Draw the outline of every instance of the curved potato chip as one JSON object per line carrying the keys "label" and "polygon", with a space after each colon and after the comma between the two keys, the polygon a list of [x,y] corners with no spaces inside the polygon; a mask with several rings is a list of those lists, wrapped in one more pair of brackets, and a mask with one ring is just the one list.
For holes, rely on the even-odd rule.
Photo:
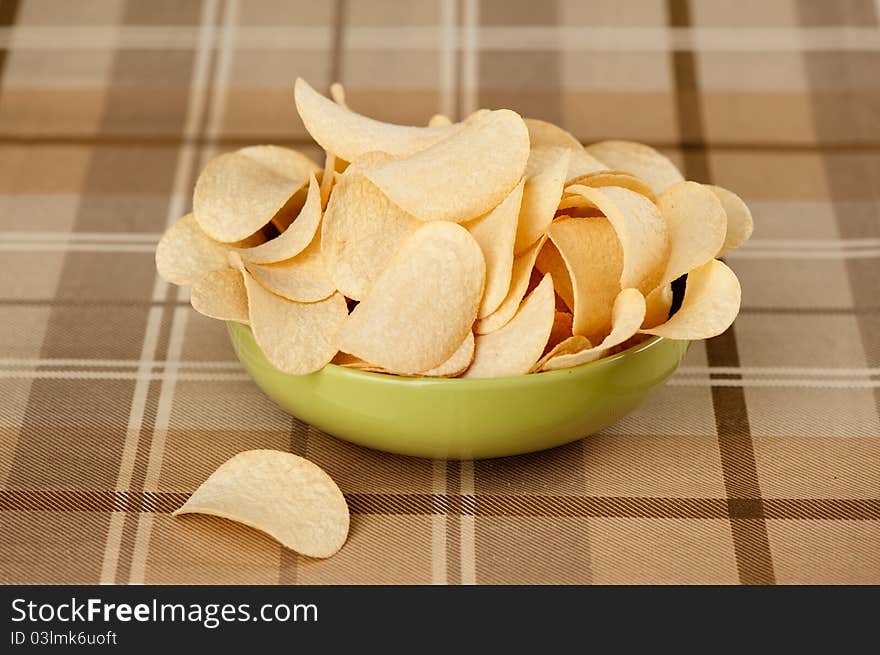
{"label": "curved potato chip", "polygon": [[471,364],[474,358],[475,346],[475,339],[472,332],[468,332],[464,340],[449,359],[434,368],[418,374],[427,377],[454,377],[465,371]]}
{"label": "curved potato chip", "polygon": [[422,127],[402,126],[381,122],[358,114],[317,93],[305,80],[298,78],[295,84],[295,98],[297,109],[307,131],[321,147],[350,162],[368,152],[378,151],[397,156],[406,156],[420,151],[457,132],[464,124],[457,124],[441,127]]}
{"label": "curved potato chip", "polygon": [[482,215],[500,203],[518,183],[524,171],[529,152],[528,133],[520,116],[511,110],[496,110],[467,121],[461,129],[448,138],[404,159],[391,160],[364,168],[366,176],[404,211],[424,221],[440,220],[462,222]]}
{"label": "curved potato chip", "polygon": [[477,318],[482,318],[494,312],[504,299],[510,287],[514,254],[513,249],[523,193],[524,182],[521,181],[501,204],[483,216],[464,225],[480,246],[486,262],[486,282]]}
{"label": "curved potato chip", "polygon": [[311,462],[293,454],[271,450],[252,450],[237,454],[223,464],[203,482],[182,507],[173,512],[173,516],[194,513],[211,515],[235,521],[263,532],[293,551],[309,557],[326,558],[336,553],[346,541],[350,523],[349,511],[343,494],[328,474]]}
{"label": "curved potato chip", "polygon": [[255,247],[237,249],[243,260],[251,263],[260,264],[274,263],[284,261],[296,256],[306,248],[314,239],[316,232],[321,220],[321,205],[320,188],[314,174],[310,174],[308,191],[305,203],[295,220],[277,237]]}
{"label": "curved potato chip", "polygon": [[281,175],[254,159],[239,152],[222,154],[209,161],[197,180],[193,197],[193,213],[202,230],[217,241],[234,242],[248,237],[268,223],[279,214],[287,213],[286,208],[302,182]]}
{"label": "curved potato chip", "polygon": [[[535,268],[542,274],[549,273],[553,278],[553,282],[556,293],[562,300],[568,309],[573,311],[575,301],[571,276],[568,268],[559,251],[552,241],[548,239],[540,250],[536,259]],[[566,219],[558,219],[561,221]]]}
{"label": "curved potato chip", "polygon": [[673,301],[673,291],[671,283],[655,288],[646,298],[646,309],[645,318],[641,327],[644,328],[650,328],[665,322],[669,319],[669,314]]}
{"label": "curved potato chip", "polygon": [[178,220],[167,229],[159,240],[155,256],[157,271],[162,279],[175,285],[192,285],[209,273],[227,267],[227,246],[212,239],[201,230],[194,216],[190,213]]}
{"label": "curved potato chip", "polygon": [[652,328],[640,330],[642,333],[683,340],[707,339],[723,333],[734,321],[738,313],[741,300],[741,289],[738,279],[731,269],[718,260],[712,260],[688,273],[685,292],[681,307],[668,321]]}
{"label": "curved potato chip", "polygon": [[528,130],[531,147],[533,149],[537,147],[561,147],[576,150],[582,150],[583,147],[580,141],[572,134],[560,127],[552,123],[538,119],[524,118],[524,122]]}
{"label": "curved potato chip", "polygon": [[485,262],[478,244],[466,229],[457,224],[446,222],[434,222],[423,225],[406,240],[373,285],[368,294],[354,309],[341,331],[339,349],[395,373],[412,374],[431,369],[446,361],[463,342],[475,319],[482,295],[485,273]]}
{"label": "curved potato chip", "polygon": [[282,176],[297,181],[300,186],[306,183],[311,175],[316,173],[321,169],[318,165],[305,155],[295,150],[275,145],[256,145],[240,148],[237,152],[254,160],[263,166]]}
{"label": "curved potato chip", "polygon": [[[608,218],[569,218],[556,220],[550,227],[549,236],[565,266],[572,285],[573,334],[589,336],[604,333],[612,321],[612,304],[620,289],[620,281],[624,264],[624,255],[618,236]],[[558,270],[558,263],[554,262],[546,267]],[[560,296],[566,301],[565,296],[560,291]],[[557,276],[564,277],[560,271]]]}
{"label": "curved potato chip", "polygon": [[635,287],[646,294],[657,285],[669,253],[669,241],[666,224],[656,205],[642,195],[621,187],[610,187],[594,188],[580,185],[566,187],[570,193],[581,195],[603,212],[617,233],[623,253],[623,267],[620,280],[621,288]]}
{"label": "curved potato chip", "polygon": [[628,288],[622,290],[614,300],[612,312],[612,328],[610,333],[599,345],[579,351],[565,354],[561,354],[547,360],[541,370],[554,370],[581,365],[601,358],[607,354],[610,349],[626,341],[636,334],[644,319],[646,306],[644,296],[636,289]]}
{"label": "curved potato chip", "polygon": [[280,296],[298,302],[315,302],[327,298],[336,291],[325,265],[321,254],[320,239],[316,238],[308,247],[296,256],[286,261],[269,264],[256,264],[245,262],[246,269],[263,287]]}
{"label": "curved potato chip", "polygon": [[584,175],[602,171],[610,169],[607,165],[597,159],[581,147],[582,149],[572,150],[570,155],[569,164],[566,176],[567,181],[575,179]]}
{"label": "curved potato chip", "polygon": [[320,183],[320,191],[321,207],[322,211],[326,208],[332,188],[336,181],[336,164],[337,158],[333,153],[329,151],[325,153],[325,164]]}
{"label": "curved potato chip", "polygon": [[337,344],[339,332],[348,315],[347,305],[343,296],[337,292],[322,301],[310,303],[301,303],[288,300],[267,290],[245,269],[243,275],[247,293],[249,318],[255,340],[270,363],[283,372],[295,375],[301,375],[317,371],[330,362],[338,350]]}
{"label": "curved potato chip", "polygon": [[667,226],[670,242],[670,252],[660,284],[666,284],[713,259],[722,248],[727,230],[727,218],[720,200],[711,190],[702,184],[688,181],[673,185],[658,198],[658,207]]}
{"label": "curved potato chip", "polygon": [[234,321],[249,325],[247,296],[241,273],[233,268],[223,268],[211,272],[195,283],[191,291],[190,300],[192,307],[200,313],[211,318],[226,321]]}
{"label": "curved potato chip", "polygon": [[573,335],[560,342],[546,352],[531,369],[531,372],[535,372],[540,371],[549,360],[561,355],[577,353],[584,350],[590,349],[592,345],[588,338],[579,335]]}
{"label": "curved potato chip", "polygon": [[543,237],[527,251],[514,259],[512,271],[510,287],[504,299],[494,312],[476,322],[474,329],[477,335],[491,333],[501,328],[511,320],[519,308],[522,300],[528,290],[532,272],[538,254],[547,237]]}
{"label": "curved potato chip", "polygon": [[609,171],[599,171],[580,176],[567,182],[565,186],[580,185],[592,187],[605,187],[612,186],[625,188],[640,194],[644,196],[656,204],[656,197],[650,187],[640,179],[631,174],[620,171]]}
{"label": "curved potato chip", "polygon": [[514,255],[522,254],[542,236],[546,234],[547,229],[552,221],[558,204],[561,197],[570,155],[570,149],[558,148],[534,157],[530,154],[526,169],[526,175],[514,249]]}
{"label": "curved potato chip", "polygon": [[324,216],[321,231],[321,247],[327,268],[336,287],[348,298],[362,300],[394,255],[403,241],[422,225],[421,221],[403,211],[393,203],[361,173],[357,166],[342,175],[333,191]]}
{"label": "curved potato chip", "polygon": [[615,170],[625,171],[634,175],[648,184],[657,196],[674,184],[685,179],[672,161],[650,146],[636,142],[621,140],[608,140],[599,142],[586,146],[585,150],[597,159]]}
{"label": "curved potato chip", "polygon": [[734,193],[722,187],[711,185],[704,185],[716,195],[721,203],[726,215],[726,230],[723,247],[715,256],[719,258],[736,249],[750,238],[754,227],[752,215],[747,205]]}
{"label": "curved potato chip", "polygon": [[553,348],[560,343],[573,335],[572,329],[573,323],[573,317],[571,313],[557,310],[555,313],[554,321],[545,351]]}
{"label": "curved potato chip", "polygon": [[439,127],[448,126],[453,124],[453,122],[450,118],[443,114],[436,114],[432,116],[428,123],[428,127]]}
{"label": "curved potato chip", "polygon": [[329,89],[331,97],[336,104],[348,108],[345,91],[343,86],[341,83],[335,82],[330,85]]}
{"label": "curved potato chip", "polygon": [[550,335],[555,315],[553,282],[549,275],[545,275],[533,292],[528,296],[511,320],[500,329],[488,334],[479,335],[476,339],[474,359],[469,369],[461,377],[472,378],[503,377],[527,374],[541,356]]}

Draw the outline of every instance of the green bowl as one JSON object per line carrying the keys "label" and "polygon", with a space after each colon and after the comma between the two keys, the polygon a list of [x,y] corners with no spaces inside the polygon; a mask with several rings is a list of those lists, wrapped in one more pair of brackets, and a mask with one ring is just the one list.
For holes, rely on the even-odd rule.
{"label": "green bowl", "polygon": [[439,459],[481,459],[521,454],[563,445],[600,430],[631,412],[676,370],[689,343],[653,337],[625,351],[597,361],[569,369],[505,378],[477,379],[441,379],[409,378],[359,371],[332,365],[310,375],[296,376],[283,373],[269,363],[257,345],[248,326],[229,321],[228,328],[236,354],[248,373],[268,396],[289,413],[327,433],[356,444],[393,453]]}

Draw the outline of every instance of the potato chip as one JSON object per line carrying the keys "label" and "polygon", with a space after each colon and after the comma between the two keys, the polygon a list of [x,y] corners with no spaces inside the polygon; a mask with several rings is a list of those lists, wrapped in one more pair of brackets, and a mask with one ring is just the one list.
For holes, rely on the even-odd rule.
{"label": "potato chip", "polygon": [[335,82],[330,85],[329,89],[331,97],[336,104],[348,108],[345,91],[343,86],[341,83]]}
{"label": "potato chip", "polygon": [[368,294],[352,312],[341,331],[339,349],[393,372],[403,374],[413,374],[436,367],[448,359],[463,342],[476,317],[482,295],[485,276],[485,262],[479,246],[467,230],[457,224],[446,222],[434,222],[423,225],[404,241],[399,250],[372,286]]}
{"label": "potato chip", "polygon": [[[640,194],[652,201],[656,203],[656,197],[649,186],[643,181],[631,174],[620,171],[599,171],[580,176],[567,182],[566,186],[581,185],[598,188],[612,186],[625,188]],[[564,205],[560,204],[560,208]]]}
{"label": "potato chip", "polygon": [[531,148],[546,147],[556,148],[560,147],[575,150],[582,150],[583,146],[580,142],[574,135],[552,123],[538,119],[524,118],[524,122],[528,130]]}
{"label": "potato chip", "polygon": [[571,353],[561,354],[547,360],[541,370],[554,370],[576,366],[597,360],[608,354],[609,350],[631,338],[638,330],[644,319],[646,306],[644,296],[636,289],[628,288],[622,290],[614,300],[612,312],[612,329],[606,338],[597,346]]}
{"label": "potato chip", "polygon": [[326,152],[325,157],[325,164],[320,183],[320,189],[321,211],[325,210],[329,199],[332,188],[336,181],[336,156],[331,152]]}
{"label": "potato chip", "polygon": [[535,267],[541,274],[549,273],[552,277],[555,290],[557,294],[562,300],[568,310],[573,311],[574,305],[574,293],[570,274],[565,262],[553,242],[548,239],[541,248],[536,258]]}
{"label": "potato chip", "polygon": [[249,325],[247,296],[241,273],[237,270],[228,267],[210,272],[194,284],[191,290],[190,301],[193,308],[200,313],[211,318],[226,321],[234,321]]}
{"label": "potato chip", "polygon": [[573,323],[573,318],[572,314],[566,311],[560,311],[556,310],[553,325],[549,339],[545,351],[553,348],[560,343],[573,335],[572,329]]}
{"label": "potato chip", "polygon": [[712,185],[704,185],[716,195],[721,203],[726,215],[726,232],[723,246],[716,256],[721,257],[737,248],[749,239],[753,231],[754,224],[750,210],[740,197],[725,188]]}
{"label": "potato chip", "polygon": [[202,230],[213,239],[223,242],[234,242],[246,238],[271,221],[278,214],[292,213],[287,205],[301,185],[300,181],[284,176],[254,159],[239,152],[220,155],[209,161],[197,180],[193,198],[194,215]]}
{"label": "potato chip", "polygon": [[668,229],[670,244],[670,252],[660,284],[670,283],[682,275],[714,258],[723,246],[726,232],[727,218],[723,207],[718,197],[707,187],[698,183],[688,181],[673,185],[658,198],[658,206]]}
{"label": "potato chip", "polygon": [[471,234],[480,246],[486,262],[486,282],[477,318],[482,318],[494,312],[505,298],[510,287],[514,257],[513,248],[517,230],[517,225],[523,194],[524,183],[522,180],[501,203],[487,214],[463,225]]}
{"label": "potato chip", "polygon": [[454,377],[465,371],[471,364],[474,358],[475,346],[475,339],[472,332],[468,332],[463,342],[456,350],[450,358],[436,367],[428,370],[419,374],[420,376],[429,377]]}
{"label": "potato chip", "polygon": [[[530,156],[527,164],[525,181],[514,249],[514,254],[518,255],[523,253],[544,235],[553,219],[558,204],[561,197],[571,151],[564,148],[556,148],[543,153],[538,158]],[[543,155],[549,153],[549,158]]]}
{"label": "potato chip", "polygon": [[267,290],[247,271],[242,270],[247,291],[249,318],[255,340],[270,363],[283,372],[295,375],[303,375],[320,369],[329,362],[338,351],[337,345],[339,332],[348,315],[347,305],[343,296],[338,292],[319,302],[303,303],[288,300]]}
{"label": "potato chip", "polygon": [[[572,286],[573,334],[588,336],[604,333],[611,323],[612,302],[619,292],[624,262],[624,254],[617,234],[607,217],[594,218],[567,218],[554,221],[549,232],[549,237],[565,266]],[[544,265],[554,276],[565,279],[556,261],[548,264],[545,259]],[[560,296],[567,302],[566,296],[569,292],[560,290]]]}
{"label": "potato chip", "polygon": [[320,167],[308,157],[296,150],[275,145],[257,145],[242,148],[236,152],[250,158],[279,175],[295,181],[301,186],[307,183],[311,175],[320,171]]}
{"label": "potato chip", "polygon": [[681,307],[669,320],[652,328],[640,330],[642,333],[683,340],[707,339],[721,334],[731,325],[739,311],[741,299],[741,290],[739,282],[732,270],[720,261],[712,260],[688,273],[685,292]]}
{"label": "potato chip", "polygon": [[592,347],[591,342],[587,338],[580,335],[573,335],[561,341],[547,351],[545,348],[545,353],[532,368],[530,372],[539,372],[549,360],[562,355],[577,353],[588,349]]}
{"label": "potato chip", "polygon": [[645,318],[641,328],[650,328],[665,322],[668,320],[673,301],[673,290],[671,284],[666,284],[653,290],[646,298],[646,307]]}
{"label": "potato chip", "polygon": [[428,127],[443,127],[448,126],[453,124],[453,122],[450,118],[443,114],[436,114],[432,116],[428,123]]}
{"label": "potato chip", "polygon": [[653,148],[644,144],[621,140],[607,140],[588,145],[585,149],[589,153],[612,169],[631,173],[645,182],[650,186],[657,197],[670,186],[685,179],[672,161]]}
{"label": "potato chip", "polygon": [[212,239],[203,232],[192,214],[187,214],[168,228],[160,239],[157,248],[155,258],[157,270],[161,278],[170,283],[178,285],[192,285],[209,273],[227,267],[227,246]]}
{"label": "potato chip", "polygon": [[477,322],[474,326],[474,330],[478,335],[490,333],[499,329],[509,322],[516,313],[529,287],[529,283],[538,253],[547,237],[543,237],[523,254],[515,258],[513,263],[510,287],[504,299],[495,311]]}
{"label": "potato chip", "polygon": [[284,261],[296,256],[301,252],[313,241],[321,220],[321,205],[320,188],[314,174],[310,174],[308,192],[305,203],[295,220],[278,236],[260,245],[250,248],[237,248],[238,252],[245,261],[257,264],[272,263]]}
{"label": "potato chip", "polygon": [[549,275],[545,275],[539,285],[526,299],[513,318],[500,329],[488,334],[479,335],[476,339],[474,359],[467,371],[462,376],[466,378],[503,377],[527,374],[541,356],[549,337],[555,317],[553,282]]}
{"label": "potato chip", "polygon": [[634,287],[646,294],[657,285],[670,252],[666,224],[656,205],[642,195],[621,187],[594,188],[581,185],[574,185],[566,188],[569,193],[581,195],[602,211],[616,231],[623,253],[623,269],[620,280],[621,288]]}
{"label": "potato chip", "polygon": [[358,114],[317,93],[305,80],[298,78],[295,85],[295,98],[298,111],[307,131],[321,147],[350,162],[366,153],[376,151],[398,156],[406,156],[420,151],[455,133],[462,128],[463,123],[437,127],[416,127],[395,125],[378,121]]}
{"label": "potato chip", "polygon": [[335,483],[322,469],[304,458],[285,452],[270,450],[252,450],[239,453],[224,463],[202,483],[182,507],[173,512],[173,516],[194,513],[212,515],[235,521],[263,532],[293,551],[309,557],[326,558],[336,553],[344,544],[348,535],[350,516],[344,496]]}
{"label": "potato chip", "polygon": [[423,223],[403,211],[393,203],[354,166],[342,175],[333,191],[324,216],[321,231],[321,246],[326,265],[335,286],[348,298],[362,300],[396,252],[400,244]]}
{"label": "potato chip", "polygon": [[464,127],[448,138],[404,159],[394,159],[363,169],[367,177],[404,211],[424,221],[442,220],[460,222],[478,217],[498,205],[513,189],[522,177],[529,153],[528,133],[520,116],[511,110],[496,110],[467,121]]}
{"label": "potato chip", "polygon": [[578,178],[585,175],[610,169],[607,165],[597,159],[581,147],[581,149],[570,151],[569,165],[566,175],[567,182]]}
{"label": "potato chip", "polygon": [[296,256],[286,261],[269,264],[255,264],[246,262],[245,266],[249,273],[264,287],[270,291],[287,299],[299,302],[315,302],[330,297],[336,290],[327,270],[321,253],[320,238],[316,237],[308,247]]}

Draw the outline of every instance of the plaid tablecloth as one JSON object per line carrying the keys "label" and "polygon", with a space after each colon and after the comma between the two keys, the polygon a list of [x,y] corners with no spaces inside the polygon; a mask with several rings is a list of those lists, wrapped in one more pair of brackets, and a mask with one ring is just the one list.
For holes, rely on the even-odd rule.
{"label": "plaid tablecloth", "polygon": [[[880,577],[880,52],[879,4],[870,0],[554,0],[337,1],[283,0],[1,0],[0,19],[0,583],[879,583]],[[209,156],[253,142],[292,144],[318,157],[295,113],[291,83],[300,74],[320,88],[341,79],[356,110],[389,120],[420,124],[437,111],[458,118],[481,106],[505,107],[562,124],[585,142],[613,136],[645,141],[670,154],[693,179],[721,184],[739,192],[753,208],[757,228],[751,243],[729,259],[743,285],[743,313],[727,334],[692,346],[681,370],[637,412],[602,433],[549,452],[503,460],[457,463],[396,457],[348,445],[290,418],[264,397],[237,365],[223,326],[193,312],[184,294],[156,279],[154,245],[165,225],[188,211],[195,175]],[[324,466],[346,494],[353,514],[350,540],[338,555],[324,562],[299,558],[254,531],[210,517],[171,518],[170,513],[214,468],[236,452],[253,448],[290,449]]]}

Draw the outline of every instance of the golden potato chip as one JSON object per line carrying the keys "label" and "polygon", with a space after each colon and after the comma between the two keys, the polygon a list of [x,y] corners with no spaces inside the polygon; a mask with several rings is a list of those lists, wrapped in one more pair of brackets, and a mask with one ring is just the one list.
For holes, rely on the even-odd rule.
{"label": "golden potato chip", "polygon": [[261,285],[270,291],[287,299],[299,302],[315,302],[329,297],[336,291],[325,265],[321,253],[320,238],[316,237],[306,249],[291,259],[281,262],[269,264],[256,264],[245,262],[246,269]]}
{"label": "golden potato chip", "polygon": [[460,347],[476,317],[482,294],[485,276],[485,262],[479,246],[467,230],[456,224],[442,221],[424,224],[407,239],[372,286],[368,294],[351,313],[340,334],[339,349],[395,373],[412,374],[431,369],[445,361]]}
{"label": "golden potato chip", "polygon": [[406,156],[421,151],[460,130],[463,124],[437,127],[417,127],[388,124],[358,114],[317,93],[305,80],[298,78],[295,85],[295,100],[298,111],[307,131],[321,147],[350,162],[369,152],[379,151],[396,156]]}
{"label": "golden potato chip", "polygon": [[490,333],[499,329],[509,322],[519,309],[521,302],[529,287],[529,283],[538,253],[547,237],[543,237],[523,254],[515,258],[513,263],[510,287],[504,299],[494,312],[476,322],[474,329],[477,335]]}
{"label": "golden potato chip", "polygon": [[498,205],[513,189],[522,177],[529,153],[528,133],[520,116],[509,109],[489,112],[466,122],[464,127],[446,139],[404,159],[395,159],[363,168],[367,177],[404,211],[424,221],[442,220],[460,222],[476,218]]}
{"label": "golden potato chip", "polygon": [[537,157],[530,155],[526,168],[526,175],[514,249],[514,255],[522,254],[545,234],[554,217],[557,206],[561,197],[571,151],[564,148],[555,148],[543,153]]}
{"label": "golden potato chip", "polygon": [[644,144],[629,141],[617,140],[609,140],[595,143],[584,148],[587,152],[612,169],[631,173],[645,182],[650,186],[657,197],[670,186],[684,179],[677,167],[666,157],[653,148]]}
{"label": "golden potato chip", "polygon": [[212,239],[201,230],[193,214],[187,214],[168,228],[160,239],[157,248],[155,258],[157,270],[161,278],[170,283],[178,285],[192,285],[209,273],[227,267],[227,246]]}
{"label": "golden potato chip", "polygon": [[562,355],[577,353],[591,348],[592,344],[587,338],[580,335],[573,335],[561,341],[547,351],[545,348],[545,353],[532,368],[530,372],[537,372],[542,370],[544,366],[549,360]]}
{"label": "golden potato chip", "polygon": [[276,215],[290,212],[285,208],[301,185],[300,181],[284,176],[254,159],[239,152],[220,155],[209,161],[197,180],[193,198],[193,213],[201,228],[207,235],[220,242],[235,242],[246,238],[271,221]]}
{"label": "golden potato chip", "polygon": [[241,273],[237,270],[228,267],[210,272],[194,284],[191,290],[190,301],[193,308],[200,313],[211,318],[226,321],[234,321],[245,324],[249,324],[248,313],[247,296]]}
{"label": "golden potato chip", "polygon": [[542,366],[542,370],[555,370],[584,364],[604,357],[613,347],[626,341],[636,334],[644,319],[646,306],[644,296],[636,289],[628,288],[621,291],[614,300],[612,312],[612,329],[606,338],[597,346],[584,349],[580,351],[561,354],[548,359]]}
{"label": "golden potato chip", "polygon": [[640,330],[642,333],[683,340],[707,339],[723,333],[733,322],[739,310],[741,298],[741,288],[736,275],[722,262],[715,260],[710,261],[688,273],[685,294],[680,308],[669,320],[652,328]]}
{"label": "golden potato chip", "polygon": [[454,377],[465,371],[471,364],[474,358],[475,346],[475,339],[472,332],[468,332],[463,342],[456,350],[450,358],[436,367],[428,370],[419,374],[420,376],[431,377]]}
{"label": "golden potato chip", "polygon": [[311,175],[320,171],[320,167],[313,161],[303,154],[295,150],[275,145],[258,145],[242,148],[237,153],[247,156],[263,166],[282,176],[295,181],[301,186],[307,183]]}
{"label": "golden potato chip", "polygon": [[553,325],[551,332],[545,351],[553,348],[560,343],[573,335],[572,326],[573,328],[573,318],[572,314],[566,311],[560,311],[556,310]]}
{"label": "golden potato chip", "polygon": [[[594,188],[581,185],[574,185],[566,188],[568,192],[582,196],[602,211],[616,231],[623,253],[623,269],[620,280],[621,288],[634,287],[646,294],[657,285],[670,252],[666,224],[656,205],[642,195],[621,187]],[[575,312],[575,324],[579,323]]]}
{"label": "golden potato chip", "polygon": [[689,181],[675,184],[659,197],[658,206],[668,229],[670,244],[670,251],[660,285],[670,283],[682,275],[714,258],[722,248],[727,230],[727,218],[723,207],[718,197],[707,187],[698,183]]}
{"label": "golden potato chip", "polygon": [[212,515],[238,522],[263,532],[293,551],[309,557],[326,558],[336,553],[344,544],[348,535],[350,516],[344,496],[332,479],[320,468],[304,458],[285,452],[270,450],[253,450],[239,453],[224,463],[202,483],[182,507],[173,512],[174,516],[194,513]]}
{"label": "golden potato chip", "polygon": [[483,252],[486,263],[486,281],[483,296],[477,318],[482,318],[494,312],[505,298],[510,287],[514,255],[513,250],[523,193],[524,182],[522,180],[498,206],[480,218],[468,222],[463,225],[475,239]]}
{"label": "golden potato chip", "polygon": [[721,203],[726,215],[726,232],[723,246],[716,256],[721,257],[737,248],[749,239],[753,231],[753,219],[749,209],[738,195],[722,187],[711,185],[704,185],[716,195]]}
{"label": "golden potato chip", "polygon": [[308,192],[305,203],[295,220],[278,236],[260,245],[250,248],[238,248],[237,251],[245,261],[257,264],[272,263],[284,261],[296,256],[301,252],[313,241],[321,220],[321,203],[320,188],[314,174],[310,174]]}
{"label": "golden potato chip", "polygon": [[319,302],[303,303],[288,300],[267,290],[246,270],[242,270],[247,293],[249,318],[255,340],[270,363],[283,372],[295,375],[302,375],[318,370],[331,361],[338,350],[337,344],[339,332],[348,315],[347,305],[343,296],[338,292]]}
{"label": "golden potato chip", "polygon": [[574,135],[552,123],[538,119],[524,118],[524,122],[528,130],[531,148],[546,147],[556,148],[560,147],[575,150],[582,150],[583,146],[580,142]]}
{"label": "golden potato chip", "polygon": [[566,180],[569,181],[585,175],[610,169],[606,164],[598,160],[582,148],[570,152],[569,166],[566,175]]}
{"label": "golden potato chip", "polygon": [[574,293],[570,274],[565,262],[553,242],[548,238],[538,253],[534,268],[542,274],[549,273],[552,277],[555,291],[570,312],[574,309]]}
{"label": "golden potato chip", "polygon": [[341,83],[335,82],[330,85],[329,89],[331,97],[336,104],[348,108],[345,91],[343,86]]}
{"label": "golden potato chip", "polygon": [[400,209],[361,173],[358,166],[353,166],[342,175],[333,191],[324,216],[321,231],[321,246],[326,265],[335,286],[348,298],[362,300],[398,249],[399,245],[423,223]]}
{"label": "golden potato chip", "polygon": [[326,152],[325,159],[325,164],[320,183],[320,198],[322,211],[326,208],[331,192],[332,188],[336,181],[336,158],[334,154],[330,152]]}
{"label": "golden potato chip", "polygon": [[665,322],[668,320],[670,311],[673,301],[673,292],[671,284],[666,284],[656,288],[646,297],[646,307],[645,318],[641,328],[650,328]]}
{"label": "golden potato chip", "polygon": [[[580,185],[592,187],[605,187],[612,186],[625,188],[640,194],[652,201],[656,203],[656,197],[649,186],[643,181],[631,174],[620,171],[609,171],[599,171],[580,176],[567,182],[565,186]],[[561,209],[563,204],[559,204]]]}
{"label": "golden potato chip", "polygon": [[[556,220],[550,227],[549,237],[564,264],[572,287],[573,334],[588,336],[604,333],[611,323],[611,310],[614,299],[620,291],[620,283],[624,262],[624,254],[617,234],[608,218],[569,218]],[[545,257],[544,266],[551,274],[563,280],[566,276],[559,269],[559,262],[552,260],[552,250]],[[560,296],[567,301],[568,290],[559,289]]]}
{"label": "golden potato chip", "polygon": [[436,114],[432,116],[428,123],[428,127],[442,127],[452,125],[453,121],[445,115],[441,114]]}
{"label": "golden potato chip", "polygon": [[539,285],[525,300],[512,319],[501,328],[491,333],[477,336],[473,361],[462,377],[473,378],[504,377],[527,374],[542,355],[550,334],[555,316],[553,283],[550,275],[545,275]]}

